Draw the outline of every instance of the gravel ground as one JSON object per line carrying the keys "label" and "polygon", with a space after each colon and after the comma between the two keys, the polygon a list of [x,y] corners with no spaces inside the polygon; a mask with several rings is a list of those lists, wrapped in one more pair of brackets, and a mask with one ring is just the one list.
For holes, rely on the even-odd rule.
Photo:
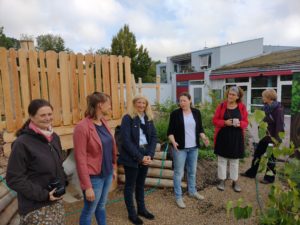
{"label": "gravel ground", "polygon": [[[243,192],[239,193],[234,192],[231,187],[231,181],[226,181],[226,188],[224,192],[218,191],[215,186],[216,182],[216,163],[208,161],[199,161],[198,165],[197,180],[197,187],[200,193],[205,196],[205,200],[199,201],[189,198],[185,192],[184,196],[184,200],[187,206],[187,209],[180,209],[176,206],[172,189],[158,189],[146,195],[146,203],[148,210],[152,212],[155,216],[155,220],[149,220],[143,219],[144,224],[154,225],[205,225],[248,224],[250,225],[257,224],[257,217],[258,205],[256,199],[255,180],[242,177],[240,177],[240,184]],[[107,220],[109,225],[127,225],[131,224],[128,220],[124,201],[122,199],[122,185],[118,189],[110,193],[109,200],[107,207]],[[243,221],[236,221],[232,216],[226,217],[226,203],[230,200],[235,201],[242,197],[247,202],[252,204],[254,208],[253,215],[249,220]],[[80,200],[79,202],[65,205],[67,216],[67,224],[70,225],[78,224],[78,220],[82,203]],[[265,205],[270,186],[259,183],[259,192]],[[240,163],[240,171],[244,171],[251,164],[251,156],[244,161]],[[92,224],[96,224],[94,220]]]}

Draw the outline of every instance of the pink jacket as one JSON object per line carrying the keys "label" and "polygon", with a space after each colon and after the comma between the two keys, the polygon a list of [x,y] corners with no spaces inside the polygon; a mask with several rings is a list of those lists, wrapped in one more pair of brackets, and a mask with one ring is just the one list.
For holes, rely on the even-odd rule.
{"label": "pink jacket", "polygon": [[[77,169],[78,174],[82,191],[92,187],[90,179],[90,175],[97,175],[101,173],[102,159],[103,153],[102,148],[102,144],[97,132],[94,124],[91,118],[86,117],[81,121],[77,125],[74,130],[73,137],[75,158]],[[116,151],[117,153],[116,143],[113,135],[106,121],[103,118],[101,121],[111,134],[113,138],[113,165],[116,169]]]}

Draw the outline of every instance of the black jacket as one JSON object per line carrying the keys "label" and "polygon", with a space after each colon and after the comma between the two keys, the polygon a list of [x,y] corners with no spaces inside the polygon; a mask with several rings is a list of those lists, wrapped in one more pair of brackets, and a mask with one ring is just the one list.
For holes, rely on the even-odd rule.
{"label": "black jacket", "polygon": [[[184,149],[185,147],[185,134],[184,123],[183,112],[181,108],[178,108],[171,113],[169,123],[167,134],[168,136],[170,135],[174,135],[175,141],[179,144],[178,149]],[[204,128],[203,130],[202,123],[201,114],[199,110],[194,108],[191,108],[192,113],[196,124],[195,134],[197,147],[200,147],[199,135],[200,133],[204,133]]]}
{"label": "black jacket", "polygon": [[149,156],[153,159],[157,142],[156,131],[153,122],[148,120],[147,116],[145,116],[145,123],[148,139],[148,144],[147,148],[143,152],[139,149],[140,129],[140,120],[138,116],[132,119],[128,114],[123,117],[121,124],[121,146],[122,146],[119,150],[119,154],[118,163],[129,167],[133,167],[137,168],[139,163],[140,163],[145,155]]}
{"label": "black jacket", "polygon": [[12,143],[12,150],[8,163],[6,179],[8,186],[12,189],[17,192],[19,213],[25,215],[30,212],[55,202],[49,201],[49,191],[47,190],[47,186],[52,179],[59,178],[64,185],[65,183],[65,178],[63,168],[62,166],[61,145],[59,137],[54,132],[52,141],[50,142],[43,136],[34,132],[33,130],[26,128],[16,140]]}
{"label": "black jacket", "polygon": [[280,104],[282,103],[278,103],[278,105],[270,112],[265,112],[266,114],[266,118],[265,116],[264,120],[268,125],[267,129],[268,129],[269,134],[278,141],[281,142],[281,138],[280,140],[279,135],[280,132],[284,132],[284,110],[282,105]]}

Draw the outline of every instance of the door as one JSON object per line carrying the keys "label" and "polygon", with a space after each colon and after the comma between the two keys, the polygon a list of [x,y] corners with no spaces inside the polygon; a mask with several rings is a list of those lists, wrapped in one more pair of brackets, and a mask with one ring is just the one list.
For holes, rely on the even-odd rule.
{"label": "door", "polygon": [[196,104],[202,103],[203,99],[203,85],[190,85],[189,90],[189,92],[191,95],[193,105],[198,105]]}

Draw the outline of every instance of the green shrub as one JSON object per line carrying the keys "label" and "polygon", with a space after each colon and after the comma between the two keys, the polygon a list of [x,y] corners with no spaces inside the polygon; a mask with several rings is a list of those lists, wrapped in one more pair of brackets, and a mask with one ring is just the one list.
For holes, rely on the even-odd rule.
{"label": "green shrub", "polygon": [[213,161],[217,159],[217,157],[213,150],[201,149],[199,149],[199,153],[198,158],[201,159]]}

